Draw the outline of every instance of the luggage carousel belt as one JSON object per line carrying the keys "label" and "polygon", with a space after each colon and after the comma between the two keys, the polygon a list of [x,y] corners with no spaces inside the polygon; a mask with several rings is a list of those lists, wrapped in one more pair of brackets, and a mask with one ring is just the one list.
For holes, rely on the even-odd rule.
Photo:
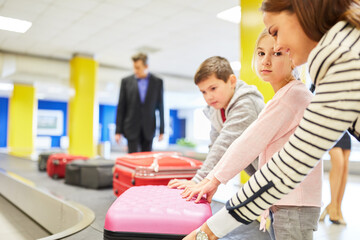
{"label": "luggage carousel belt", "polygon": [[[101,189],[97,190],[84,188],[65,184],[63,179],[55,180],[49,177],[46,172],[42,172],[38,171],[37,162],[27,159],[7,155],[7,154],[0,153],[0,168],[5,170],[20,178],[23,181],[33,183],[36,188],[46,191],[63,200],[79,203],[90,209],[94,212],[96,217],[93,223],[85,229],[79,232],[65,238],[63,239],[69,239],[73,240],[82,239],[103,239],[103,230],[106,212],[116,198],[111,189]],[[0,207],[0,216],[6,214],[3,209],[7,208]],[[40,230],[44,231],[45,235],[43,237],[50,235],[45,230],[38,226]],[[38,237],[27,238],[12,238],[15,239],[37,239]],[[2,232],[2,226],[0,229],[0,236]],[[7,202],[7,204],[13,205],[11,203]],[[3,201],[6,204],[6,200]]]}
{"label": "luggage carousel belt", "polygon": [[28,216],[6,199],[1,195],[0,196],[0,235],[2,239],[20,239],[18,240],[27,239],[36,239],[46,237],[52,235],[35,222]]}

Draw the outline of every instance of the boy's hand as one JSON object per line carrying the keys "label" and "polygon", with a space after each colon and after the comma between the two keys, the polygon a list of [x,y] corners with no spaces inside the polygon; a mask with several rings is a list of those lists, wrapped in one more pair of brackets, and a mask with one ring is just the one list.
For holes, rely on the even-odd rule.
{"label": "boy's hand", "polygon": [[190,201],[196,194],[197,196],[195,203],[198,203],[202,197],[202,196],[206,194],[207,196],[206,198],[208,202],[211,202],[212,198],[215,193],[217,189],[220,184],[220,182],[214,177],[212,180],[203,185],[202,182],[194,186],[185,188],[184,192],[182,194],[183,198],[186,198],[187,201]]}
{"label": "boy's hand", "polygon": [[168,186],[170,188],[184,189],[189,186],[193,186],[197,184],[193,181],[189,180],[175,179],[173,179],[169,181]]}

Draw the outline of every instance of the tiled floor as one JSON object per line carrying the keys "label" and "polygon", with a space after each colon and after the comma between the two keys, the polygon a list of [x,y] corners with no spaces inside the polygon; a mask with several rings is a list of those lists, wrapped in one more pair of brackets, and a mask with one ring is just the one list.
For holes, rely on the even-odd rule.
{"label": "tiled floor", "polygon": [[[0,166],[6,169],[18,170],[18,174],[22,173],[23,176],[33,181],[37,180],[41,183],[40,187],[48,189],[53,189],[53,194],[74,201],[78,202],[92,209],[96,215],[96,220],[90,227],[81,232],[66,238],[71,240],[90,239],[102,239],[102,232],[105,214],[107,209],[115,198],[112,193],[111,189],[98,191],[79,188],[66,185],[61,181],[55,181],[47,177],[45,173],[39,173],[36,168],[35,162],[30,167],[23,163],[19,164],[15,164],[15,159],[5,162],[5,158]],[[348,182],[343,203],[343,211],[344,217],[348,224],[347,226],[334,225],[327,219],[323,222],[319,224],[319,229],[314,235],[314,240],[355,240],[360,239],[360,229],[358,217],[360,214],[360,207],[358,203],[360,198],[360,175],[351,175]],[[24,240],[35,239],[47,236],[47,232],[33,222],[15,207],[0,196],[0,239],[9,239]],[[324,207],[328,204],[330,198],[328,177],[325,173],[323,188],[323,197]],[[242,237],[230,238],[236,240],[261,239],[258,235],[253,238],[250,231],[257,231],[256,226],[245,234],[244,229],[241,230],[246,236]]]}
{"label": "tiled floor", "polygon": [[[314,235],[314,240],[356,240],[360,239],[360,224],[359,226],[360,207],[359,203],[360,197],[360,175],[350,175],[348,181],[346,188],[343,202],[342,206],[342,210],[344,217],[345,221],[347,222],[347,226],[332,224],[327,217],[324,222],[320,222],[318,231]],[[324,178],[323,189],[323,198],[324,208],[330,201],[330,190],[328,178],[328,174],[325,174]]]}

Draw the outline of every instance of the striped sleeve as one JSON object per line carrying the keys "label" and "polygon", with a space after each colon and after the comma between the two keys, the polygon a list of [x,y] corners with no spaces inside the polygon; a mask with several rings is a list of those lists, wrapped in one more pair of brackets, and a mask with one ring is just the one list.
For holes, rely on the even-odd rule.
{"label": "striped sleeve", "polygon": [[[248,224],[270,206],[287,194],[299,184],[307,175],[327,150],[331,148],[336,141],[358,116],[360,109],[360,97],[358,93],[356,98],[344,98],[337,100],[336,94],[332,94],[333,98],[326,98],[326,94],[317,94],[305,112],[302,120],[299,126],[280,152],[274,155],[272,159],[257,172],[232,199],[227,202],[227,209],[231,215],[241,223]],[[319,86],[319,93],[323,93],[324,86]],[[343,86],[343,92],[348,90]],[[352,84],[343,84],[346,86]]]}
{"label": "striped sleeve", "polygon": [[304,116],[295,132],[284,146],[282,150],[275,154],[270,161],[254,174],[238,193],[227,202],[226,207],[228,213],[240,223],[247,224],[257,218],[260,214],[296,187],[316,165],[325,152],[332,147],[345,131],[355,123],[360,114],[360,75],[359,42],[360,30],[352,30],[350,26],[345,27],[344,21],[340,24],[335,25],[336,29],[333,34],[329,32],[312,53],[308,59],[314,59],[309,73],[316,82],[316,94],[305,111]]}

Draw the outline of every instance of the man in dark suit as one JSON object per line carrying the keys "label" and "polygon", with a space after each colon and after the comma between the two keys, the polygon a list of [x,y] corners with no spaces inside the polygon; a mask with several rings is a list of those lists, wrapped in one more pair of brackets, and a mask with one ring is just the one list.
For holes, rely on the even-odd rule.
{"label": "man in dark suit", "polygon": [[163,88],[163,80],[148,72],[147,55],[142,53],[132,56],[133,64],[134,74],[123,79],[122,78],[118,105],[117,109],[116,126],[116,132],[115,139],[118,144],[123,134],[128,142],[128,152],[151,151],[152,149],[152,142],[155,134],[156,126],[156,117],[155,113],[158,109],[160,120],[160,130],[159,141],[163,140],[164,126]]}

